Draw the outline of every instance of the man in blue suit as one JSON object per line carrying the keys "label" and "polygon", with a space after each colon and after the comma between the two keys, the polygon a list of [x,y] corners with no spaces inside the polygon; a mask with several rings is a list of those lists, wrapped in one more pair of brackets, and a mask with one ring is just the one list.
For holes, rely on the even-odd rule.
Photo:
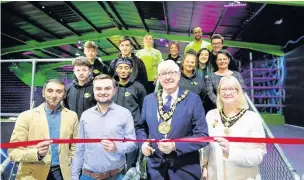
{"label": "man in blue suit", "polygon": [[[200,97],[196,94],[179,88],[178,85],[180,78],[180,71],[178,66],[170,59],[159,64],[158,69],[158,75],[159,81],[163,88],[157,93],[152,93],[145,97],[142,112],[142,117],[136,128],[137,139],[155,139],[159,140],[164,139],[168,139],[196,137],[204,137],[208,136],[208,130],[205,118],[205,112]],[[199,149],[207,145],[208,143],[161,142],[148,144],[150,143],[144,142],[141,146],[142,153],[147,157],[147,171],[148,179],[159,180],[199,180],[201,177],[201,171],[199,163]]]}

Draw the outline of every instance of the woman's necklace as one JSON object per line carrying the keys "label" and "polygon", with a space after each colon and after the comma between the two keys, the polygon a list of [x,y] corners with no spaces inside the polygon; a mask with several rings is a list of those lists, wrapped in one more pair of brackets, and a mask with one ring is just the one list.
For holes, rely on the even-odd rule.
{"label": "woman's necklace", "polygon": [[223,108],[221,111],[220,109],[220,114],[222,122],[223,123],[225,128],[224,129],[224,133],[225,135],[229,135],[230,133],[230,127],[236,123],[244,114],[247,110],[245,109],[241,109],[240,112],[235,115],[231,117],[229,117],[224,113]]}

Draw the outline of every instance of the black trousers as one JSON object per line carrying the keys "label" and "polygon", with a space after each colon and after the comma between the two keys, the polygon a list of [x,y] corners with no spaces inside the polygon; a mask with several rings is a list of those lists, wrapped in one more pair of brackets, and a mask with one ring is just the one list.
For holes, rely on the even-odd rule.
{"label": "black trousers", "polygon": [[51,167],[48,175],[47,180],[63,180],[62,174],[61,171],[60,166],[53,166],[55,167]]}

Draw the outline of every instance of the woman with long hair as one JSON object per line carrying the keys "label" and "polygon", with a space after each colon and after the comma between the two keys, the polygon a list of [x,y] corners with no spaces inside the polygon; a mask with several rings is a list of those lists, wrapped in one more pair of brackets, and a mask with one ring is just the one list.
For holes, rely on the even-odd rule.
{"label": "woman with long hair", "polygon": [[183,89],[188,90],[197,94],[201,97],[203,103],[206,95],[206,87],[204,79],[197,75],[197,57],[195,52],[190,50],[185,54],[180,66],[181,70],[181,78],[179,83],[179,87]]}

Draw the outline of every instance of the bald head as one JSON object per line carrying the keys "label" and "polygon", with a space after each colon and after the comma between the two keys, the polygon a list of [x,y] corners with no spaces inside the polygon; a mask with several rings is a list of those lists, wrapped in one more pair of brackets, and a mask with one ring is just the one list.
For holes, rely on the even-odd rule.
{"label": "bald head", "polygon": [[196,41],[200,41],[202,37],[202,33],[203,35],[202,30],[200,27],[195,27],[193,30],[193,36]]}

